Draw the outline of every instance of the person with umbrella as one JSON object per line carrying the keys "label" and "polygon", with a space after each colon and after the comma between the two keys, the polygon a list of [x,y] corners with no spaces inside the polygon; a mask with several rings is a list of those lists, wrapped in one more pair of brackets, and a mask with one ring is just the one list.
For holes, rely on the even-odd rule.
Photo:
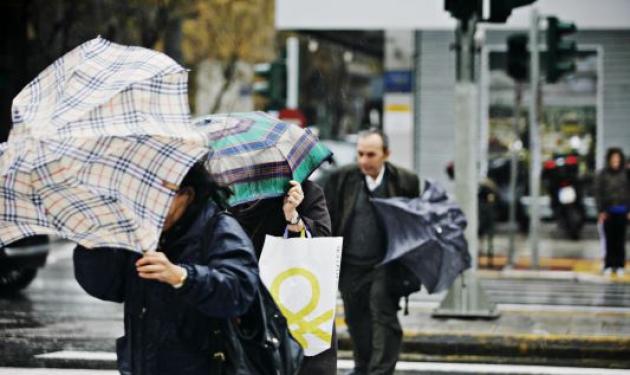
{"label": "person with umbrella", "polygon": [[419,196],[419,179],[416,174],[387,162],[389,151],[387,136],[377,129],[370,129],[359,134],[357,146],[357,163],[337,170],[329,177],[324,190],[332,222],[333,235],[344,236],[343,252],[339,287],[344,305],[345,318],[354,347],[354,374],[359,375],[393,374],[402,343],[402,329],[397,315],[401,294],[391,286],[402,270],[396,262],[385,266],[375,267],[383,260],[386,250],[386,233],[369,199],[399,196],[412,198]]}
{"label": "person with umbrella", "polygon": [[[301,184],[296,181],[290,181],[290,187],[285,196],[281,197],[263,199],[247,204],[238,205],[230,209],[251,238],[258,258],[263,248],[266,235],[282,236],[286,228],[290,237],[296,237],[307,231],[314,237],[323,237],[331,235],[330,218],[322,189],[314,182],[306,180]],[[337,375],[337,342],[334,329],[330,348],[321,353],[311,357],[305,357],[298,375]]]}
{"label": "person with umbrella", "polygon": [[211,180],[202,164],[196,164],[185,177],[178,190],[167,214],[158,250],[146,252],[143,256],[123,249],[86,248],[79,246],[74,250],[75,277],[86,292],[99,299],[125,303],[125,335],[117,341],[118,366],[122,374],[204,375],[212,373],[214,363],[210,354],[213,320],[243,315],[256,295],[258,286],[258,269],[251,242],[236,220],[222,210],[225,201],[221,190]]}
{"label": "person with umbrella", "polygon": [[[251,238],[258,258],[263,250],[266,235],[283,236],[286,229],[289,237],[296,237],[307,231],[314,237],[331,236],[330,218],[322,188],[306,178],[322,163],[330,158],[331,152],[307,129],[281,121],[261,112],[248,113],[232,113],[228,115],[211,115],[198,118],[194,122],[199,129],[207,134],[209,145],[214,151],[210,161],[210,171],[216,180],[232,187],[234,194],[229,198],[230,210]],[[305,357],[298,374],[335,375],[337,371],[337,348],[336,337],[333,330],[331,347],[323,352],[311,357]]]}
{"label": "person with umbrella", "polygon": [[76,279],[87,292],[99,298],[125,303],[125,336],[117,342],[118,362],[121,374],[200,374],[217,373],[211,339],[214,328],[231,317],[242,315],[259,293],[258,268],[251,242],[236,220],[225,213],[221,206],[227,198],[200,162],[211,151],[205,144],[205,137],[191,126],[187,95],[187,70],[165,55],[145,48],[119,45],[97,37],[73,49],[43,71],[15,97],[12,108],[13,126],[7,142],[0,144],[0,246],[37,234],[58,236],[77,243],[74,255]]}

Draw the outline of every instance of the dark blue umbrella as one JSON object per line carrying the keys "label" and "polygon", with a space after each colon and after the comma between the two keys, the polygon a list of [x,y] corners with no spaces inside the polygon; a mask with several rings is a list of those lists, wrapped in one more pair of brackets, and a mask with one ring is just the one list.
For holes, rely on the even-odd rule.
{"label": "dark blue umbrella", "polygon": [[467,223],[463,211],[454,202],[450,201],[444,189],[433,182],[427,181],[422,196],[413,199],[400,197],[383,199],[379,198],[372,199],[376,211],[385,226],[387,237],[387,253],[381,265],[397,260],[413,272],[430,294],[447,289],[461,272],[470,267],[471,259],[464,233]]}

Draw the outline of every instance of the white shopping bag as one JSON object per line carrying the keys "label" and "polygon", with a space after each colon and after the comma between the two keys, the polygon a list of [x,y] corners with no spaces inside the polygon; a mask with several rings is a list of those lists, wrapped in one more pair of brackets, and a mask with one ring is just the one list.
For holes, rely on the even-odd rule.
{"label": "white shopping bag", "polygon": [[303,348],[306,356],[312,356],[322,352],[331,346],[333,322],[335,318],[336,296],[338,285],[342,246],[342,237],[292,238],[275,237],[267,235],[259,262],[261,279],[272,295],[288,322],[290,331]]}

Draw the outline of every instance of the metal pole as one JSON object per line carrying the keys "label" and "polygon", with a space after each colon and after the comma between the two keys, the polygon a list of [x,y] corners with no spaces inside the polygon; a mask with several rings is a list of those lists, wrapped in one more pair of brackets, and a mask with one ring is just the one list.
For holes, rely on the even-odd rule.
{"label": "metal pole", "polygon": [[541,167],[541,156],[538,113],[538,91],[540,79],[539,58],[538,32],[539,20],[538,10],[532,8],[529,40],[530,42],[530,79],[529,124],[530,146],[530,241],[532,261],[532,267],[536,270],[539,266],[539,225],[540,219],[539,206]]}
{"label": "metal pole", "polygon": [[[489,97],[489,53],[488,48],[482,48],[480,59],[479,92],[479,114],[480,118],[479,159],[479,178],[484,179],[487,177],[488,173],[489,126],[488,95]],[[485,41],[485,33],[484,36]]]}
{"label": "metal pole", "polygon": [[515,97],[513,121],[513,130],[515,138],[511,148],[510,173],[510,180],[509,189],[511,196],[509,208],[509,223],[510,229],[509,244],[507,264],[510,268],[514,266],[515,246],[517,228],[516,219],[516,211],[517,203],[516,190],[518,174],[518,154],[519,150],[516,147],[516,143],[519,139],[519,127],[520,111],[522,95],[522,84],[519,82],[515,82]]}
{"label": "metal pole", "polygon": [[457,201],[461,206],[468,221],[466,233],[473,270],[477,267],[478,248],[477,227],[478,214],[477,199],[478,182],[477,163],[478,156],[477,149],[478,126],[477,107],[477,87],[474,83],[474,37],[476,20],[474,18],[466,22],[460,21],[458,29],[460,34],[459,79],[456,84],[455,101],[456,120],[455,143],[455,192]]}
{"label": "metal pole", "polygon": [[474,56],[475,52],[474,37],[476,22],[476,15],[469,20],[459,22],[456,34],[458,50],[457,59],[457,82],[455,88],[455,119],[456,123],[455,136],[455,190],[456,198],[463,210],[468,222],[465,234],[468,244],[472,265],[472,269],[463,273],[459,281],[455,281],[438,307],[432,312],[432,317],[473,318],[496,318],[500,315],[494,303],[489,301],[475,275],[477,267],[478,245],[477,231],[478,221],[478,204],[477,200],[478,180],[479,176],[477,171],[478,151],[478,119],[477,86],[474,81]]}
{"label": "metal pole", "polygon": [[286,43],[287,53],[287,98],[286,107],[290,109],[297,109],[299,101],[299,40],[297,36],[292,36],[287,39]]}

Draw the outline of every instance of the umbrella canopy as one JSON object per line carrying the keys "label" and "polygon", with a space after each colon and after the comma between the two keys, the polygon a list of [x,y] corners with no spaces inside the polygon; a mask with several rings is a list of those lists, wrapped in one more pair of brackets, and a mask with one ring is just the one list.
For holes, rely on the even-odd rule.
{"label": "umbrella canopy", "polygon": [[372,199],[377,214],[383,223],[387,234],[387,252],[382,264],[398,260],[413,272],[427,289],[429,293],[438,292],[448,288],[459,274],[464,270],[470,267],[470,257],[464,235],[464,230],[467,224],[463,212],[455,203],[449,201],[446,193],[442,187],[428,180],[422,195],[418,198],[390,198],[384,199],[378,198]]}
{"label": "umbrella canopy", "polygon": [[332,156],[331,151],[309,130],[280,120],[262,112],[246,112],[205,116],[194,120],[194,124],[206,134],[208,145],[212,150],[207,163],[208,169],[217,183],[230,187],[233,193],[229,201],[232,206],[261,199],[282,196],[288,191],[290,179],[301,183],[323,162]]}
{"label": "umbrella canopy", "polygon": [[114,247],[140,251],[155,249],[168,208],[177,187],[191,166],[207,154],[203,136],[191,126],[187,97],[187,72],[170,58],[160,53],[143,48],[120,46],[98,37],[79,46],[52,64],[22,90],[14,100],[12,111],[14,124],[8,141],[0,145],[0,246],[36,234],[58,235],[88,247]]}

